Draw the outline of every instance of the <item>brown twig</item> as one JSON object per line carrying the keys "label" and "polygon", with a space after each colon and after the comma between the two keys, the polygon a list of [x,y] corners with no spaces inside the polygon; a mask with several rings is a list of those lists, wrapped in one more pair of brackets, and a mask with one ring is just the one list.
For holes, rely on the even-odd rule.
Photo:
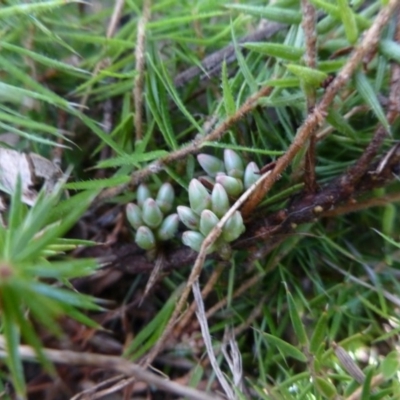
{"label": "brown twig", "polygon": [[[230,298],[231,300],[239,297],[260,282],[262,282],[262,278],[268,273],[276,267],[279,263],[287,254],[293,248],[291,247],[296,245],[294,244],[289,247],[283,252],[281,252],[269,262],[268,267],[261,272],[257,272],[252,276],[242,283],[232,294]],[[228,297],[225,297],[208,309],[207,314],[207,318],[211,317],[219,310],[227,305],[229,300]],[[250,269],[254,267],[254,263],[258,258],[255,256],[251,258],[249,265]],[[268,290],[266,295],[268,298],[272,294],[270,293],[276,289],[273,287]]]}
{"label": "brown twig", "polygon": [[[100,354],[88,353],[83,353],[64,350],[42,349],[43,354],[52,362],[78,366],[102,367],[108,370],[113,370],[121,372],[128,376],[133,375],[139,380],[146,382],[166,391],[195,400],[211,400],[222,399],[214,394],[213,395],[188,387],[179,384],[168,380],[148,371],[136,364],[130,362],[118,356],[109,356]],[[24,360],[37,361],[37,355],[34,349],[29,346],[24,345],[20,345],[18,349],[20,357]],[[0,350],[0,357],[5,359],[8,355],[6,350]]]}
{"label": "brown twig", "polygon": [[[261,248],[252,253],[252,259],[261,259],[289,235],[293,235],[297,225],[313,222],[320,218],[355,211],[359,205],[360,209],[376,206],[382,201],[382,206],[391,201],[399,201],[396,194],[386,196],[379,200],[372,199],[364,202],[349,204],[344,202],[350,198],[355,200],[366,193],[371,193],[374,189],[382,187],[391,182],[394,177],[393,172],[397,173],[400,169],[400,147],[396,145],[379,160],[371,165],[363,176],[351,191],[341,185],[344,177],[335,178],[317,193],[311,196],[298,193],[292,201],[290,207],[279,210],[263,218],[248,222],[245,234],[234,244],[235,248],[248,248],[254,244],[262,244]],[[81,256],[106,259],[118,270],[129,274],[148,273],[154,268],[154,263],[148,260],[142,251],[133,243],[126,244],[117,242],[111,246],[88,248],[82,252]],[[180,267],[184,267],[193,263],[197,254],[188,248],[179,247],[167,250],[164,270],[169,271]],[[244,291],[259,280],[261,276],[255,276],[248,283],[244,283]],[[79,280],[74,283],[79,286]],[[376,172],[379,166],[379,173]]]}
{"label": "brown twig", "polygon": [[362,61],[363,57],[373,48],[377,46],[381,32],[386,25],[388,20],[392,16],[399,4],[399,0],[390,0],[387,6],[380,11],[371,27],[366,31],[360,44],[354,50],[348,61],[333,81],[328,87],[324,95],[311,114],[309,114],[302,126],[299,129],[292,143],[284,155],[279,158],[276,162],[276,166],[269,177],[243,208],[242,213],[245,217],[249,215],[265,196],[271,188],[275,181],[279,179],[280,175],[291,162],[304,145],[309,137],[314,133],[318,125],[322,123],[329,107],[339,90],[343,88]]}
{"label": "brown twig", "polygon": [[321,217],[326,217],[330,218],[354,212],[356,212],[374,207],[382,207],[393,203],[400,202],[400,193],[392,193],[394,194],[387,195],[380,197],[376,198],[372,198],[359,202],[355,201],[336,207],[331,210],[327,210],[321,214]]}
{"label": "brown twig", "polygon": [[208,250],[213,245],[220,235],[224,225],[230,217],[234,214],[265,180],[272,171],[268,171],[263,175],[245,192],[239,198],[211,231],[204,240],[202,244],[199,252],[185,287],[170,319],[163,333],[159,338],[157,342],[152,349],[146,359],[146,365],[150,364],[165,345],[165,339],[170,335],[177,320],[184,307],[190,292],[193,285],[198,279],[205,261]]}
{"label": "brown twig", "polygon": [[137,74],[133,91],[135,110],[134,122],[136,137],[136,142],[140,141],[143,136],[143,128],[142,124],[143,110],[143,94],[144,80],[145,58],[145,54],[144,50],[145,46],[145,30],[146,24],[150,17],[151,0],[145,0],[143,4],[143,11],[142,16],[139,20],[137,30],[137,41],[135,49],[136,70]]}
{"label": "brown twig", "polygon": [[325,211],[332,210],[350,197],[359,196],[364,193],[369,193],[375,188],[384,186],[389,181],[393,179],[393,171],[397,171],[400,166],[400,145],[396,145],[387,153],[380,160],[369,167],[367,172],[360,179],[357,185],[350,188],[346,185],[344,185],[346,174],[334,180],[322,190],[314,195],[310,196],[301,196],[287,209],[276,212],[268,216],[263,222],[261,226],[256,222],[249,226],[246,233],[248,233],[252,239],[246,240],[246,246],[253,241],[265,240],[264,245],[268,247],[269,240],[273,244],[279,237],[286,234],[293,233],[297,226],[304,223],[315,221],[323,215]]}
{"label": "brown twig", "polygon": [[85,389],[73,396],[70,400],[80,400],[85,398],[85,396],[92,396],[89,398],[93,399],[103,388],[113,384],[120,381],[125,378],[125,374],[119,374],[101,382],[87,389]]}
{"label": "brown twig", "polygon": [[[377,154],[379,149],[388,133],[384,127],[381,124],[376,130],[373,138],[362,155],[356,163],[343,178],[343,185],[352,186],[364,175],[370,163]],[[400,67],[398,63],[393,63],[391,69],[390,90],[386,117],[389,124],[392,124],[398,116],[400,110],[399,106],[400,88]],[[400,25],[399,16],[400,14],[397,9],[396,15],[397,25],[395,36],[395,41],[400,43]]]}
{"label": "brown twig", "polygon": [[[114,6],[113,13],[109,22],[107,29],[106,37],[111,38],[114,34],[116,30],[120,16],[122,12],[125,2],[125,0],[116,0]],[[93,72],[93,77],[97,76],[97,75],[104,66],[109,64],[109,60],[100,60],[95,66]],[[82,108],[86,106],[91,91],[92,85],[89,85],[86,90],[80,102],[80,107]]]}

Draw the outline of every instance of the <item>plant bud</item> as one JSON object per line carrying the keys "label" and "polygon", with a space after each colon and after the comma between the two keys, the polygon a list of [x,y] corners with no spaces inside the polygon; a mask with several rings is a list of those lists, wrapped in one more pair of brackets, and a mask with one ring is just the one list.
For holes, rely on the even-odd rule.
{"label": "plant bud", "polygon": [[216,182],[222,185],[228,195],[233,197],[236,198],[240,196],[243,192],[243,183],[241,179],[238,179],[230,176],[224,175],[218,175],[216,178]]}
{"label": "plant bud", "polygon": [[162,212],[165,213],[169,212],[172,208],[175,196],[174,190],[171,184],[169,183],[164,183],[160,188],[157,193],[156,202]]}
{"label": "plant bud", "polygon": [[155,238],[153,232],[146,226],[142,226],[138,228],[138,229],[135,236],[135,241],[139,247],[146,250],[150,250],[155,248],[156,244]]}
{"label": "plant bud", "polygon": [[210,208],[211,204],[211,197],[206,188],[196,179],[192,179],[189,185],[189,189],[188,190],[190,206],[193,211],[199,216],[204,209]]}
{"label": "plant bud", "polygon": [[145,200],[151,197],[151,194],[149,189],[147,185],[143,184],[140,184],[137,189],[137,202],[139,206],[139,207],[143,207]]}
{"label": "plant bud", "polygon": [[128,221],[132,227],[136,230],[142,225],[143,225],[142,214],[140,207],[133,203],[128,203],[126,207],[126,214]]}
{"label": "plant bud", "polygon": [[163,219],[163,215],[160,209],[154,199],[150,198],[148,198],[144,203],[142,209],[142,218],[144,222],[148,227],[153,228],[157,228],[161,223]]}
{"label": "plant bud", "polygon": [[[202,244],[205,238],[204,237],[201,233],[193,231],[185,231],[182,236],[182,242],[187,246],[198,252],[199,252]],[[211,253],[215,250],[215,246],[213,245],[208,249],[207,254]]]}
{"label": "plant bud", "polygon": [[187,246],[198,252],[199,252],[204,239],[204,237],[201,233],[193,231],[185,231],[182,236],[182,242]]}
{"label": "plant bud", "polygon": [[240,212],[236,211],[228,220],[225,224],[222,231],[222,235],[223,239],[227,242],[230,242],[236,239],[245,231],[245,227],[243,221],[243,219]]}
{"label": "plant bud", "polygon": [[227,193],[222,185],[218,183],[217,182],[214,186],[211,196],[211,208],[215,215],[220,218],[228,211],[230,207],[229,200]]}
{"label": "plant bud", "polygon": [[250,162],[247,166],[245,170],[244,177],[244,186],[246,190],[260,178],[260,171],[258,167],[255,162]]}
{"label": "plant bud", "polygon": [[218,217],[211,211],[209,210],[205,210],[201,213],[200,222],[200,232],[206,237],[217,224],[219,221]]}
{"label": "plant bud", "polygon": [[178,206],[177,209],[177,213],[178,211],[179,218],[184,225],[190,229],[194,230],[198,230],[199,224],[200,219],[198,215],[194,213],[194,211],[188,207],[184,206]]}
{"label": "plant bud", "polygon": [[230,149],[225,149],[224,154],[224,162],[227,173],[229,176],[240,179],[242,178],[244,173],[244,169],[243,162],[240,156],[234,151]]}
{"label": "plant bud", "polygon": [[224,169],[224,165],[222,161],[216,157],[206,154],[199,154],[197,157],[198,162],[207,174],[212,177],[215,177],[218,172],[222,172],[226,169]]}
{"label": "plant bud", "polygon": [[174,213],[166,217],[157,231],[157,236],[161,241],[165,241],[173,238],[175,235],[178,229],[179,219],[178,214]]}

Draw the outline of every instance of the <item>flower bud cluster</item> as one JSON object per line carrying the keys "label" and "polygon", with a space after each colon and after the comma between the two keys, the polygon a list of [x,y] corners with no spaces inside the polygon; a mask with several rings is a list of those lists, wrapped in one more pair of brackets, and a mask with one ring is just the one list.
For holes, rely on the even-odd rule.
{"label": "flower bud cluster", "polygon": [[127,218],[130,224],[136,232],[135,237],[135,242],[142,248],[146,250],[151,250],[155,248],[158,241],[165,241],[173,238],[177,231],[179,222],[178,214],[175,213],[167,215],[172,209],[175,196],[174,189],[170,183],[164,183],[159,189],[155,199],[151,198],[151,193],[147,185],[143,184],[139,185],[137,192],[137,204],[133,203],[127,204],[126,209]]}
{"label": "flower bud cluster", "polygon": [[[199,251],[204,239],[217,224],[222,216],[227,212],[234,201],[259,178],[259,169],[253,161],[244,168],[243,161],[237,153],[227,148],[224,152],[224,161],[207,154],[199,154],[197,158],[199,163],[208,176],[192,179],[189,185],[189,199],[190,207],[184,206],[178,206],[177,210],[180,221],[191,230],[183,233],[182,242],[194,250]],[[221,235],[209,252],[226,248],[228,243],[236,239],[244,232],[245,228],[240,212],[236,211],[225,224]],[[201,181],[213,187],[211,194]]]}

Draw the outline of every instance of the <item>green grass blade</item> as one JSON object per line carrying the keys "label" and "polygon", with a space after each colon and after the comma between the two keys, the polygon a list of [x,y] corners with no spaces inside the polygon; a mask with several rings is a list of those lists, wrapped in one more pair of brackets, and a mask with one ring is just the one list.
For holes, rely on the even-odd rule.
{"label": "green grass blade", "polygon": [[76,0],[48,0],[44,1],[35,3],[23,3],[11,6],[5,7],[0,8],[0,18],[2,19],[14,17],[20,15],[24,15],[43,12],[48,12],[54,9],[65,5],[69,3],[78,3],[82,1]]}
{"label": "green grass blade", "polygon": [[337,0],[338,5],[338,9],[342,19],[346,36],[350,44],[354,44],[357,42],[359,34],[358,29],[356,22],[355,15],[349,4],[347,0]]}
{"label": "green grass blade", "polygon": [[377,96],[372,86],[366,76],[362,71],[358,71],[355,75],[355,84],[358,92],[365,102],[369,105],[376,116],[388,133],[391,134],[391,130],[390,125],[382,108],[379,101]]}
{"label": "green grass blade", "polygon": [[130,177],[126,175],[118,175],[111,178],[99,179],[88,181],[71,182],[64,185],[64,189],[81,190],[100,190],[104,188],[113,187],[130,182]]}
{"label": "green grass blade", "polygon": [[227,115],[230,116],[234,114],[236,110],[236,107],[232,91],[229,83],[226,63],[224,60],[222,68],[222,81],[223,95],[225,110]]}
{"label": "green grass blade", "polygon": [[288,45],[281,44],[275,43],[257,43],[246,42],[242,46],[250,50],[273,57],[278,58],[289,61],[299,61],[304,53],[304,49]]}
{"label": "green grass blade", "polygon": [[306,362],[307,360],[306,356],[303,354],[304,353],[292,345],[283,340],[276,336],[266,333],[263,332],[263,334],[266,338],[268,343],[272,345],[277,348],[284,358],[285,357],[291,357],[297,360],[302,362]]}
{"label": "green grass blade", "polygon": [[157,150],[145,153],[138,154],[140,153],[125,154],[118,157],[105,160],[98,163],[97,168],[104,168],[117,167],[127,165],[138,167],[140,163],[152,161],[167,156],[168,152],[164,150]]}
{"label": "green grass blade", "polygon": [[300,24],[302,17],[301,12],[287,8],[272,6],[255,6],[244,4],[229,4],[225,6],[226,8],[239,11],[251,15],[255,15],[255,16],[264,18],[268,20],[286,24]]}

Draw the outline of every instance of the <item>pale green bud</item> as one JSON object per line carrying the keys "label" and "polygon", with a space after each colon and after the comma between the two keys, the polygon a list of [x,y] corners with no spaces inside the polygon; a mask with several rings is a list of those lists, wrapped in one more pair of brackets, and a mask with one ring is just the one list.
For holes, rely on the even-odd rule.
{"label": "pale green bud", "polygon": [[157,236],[159,240],[165,241],[173,238],[175,235],[178,229],[179,219],[178,214],[174,213],[166,217],[157,231]]}
{"label": "pale green bud", "polygon": [[230,176],[224,175],[218,175],[216,178],[216,182],[222,185],[228,195],[234,197],[234,198],[239,197],[239,195],[243,193],[243,183],[241,179],[238,179]]}
{"label": "pale green bud", "polygon": [[244,186],[246,190],[260,178],[260,171],[258,167],[255,162],[250,162],[247,166],[245,170],[244,177]]}
{"label": "pale green bud", "polygon": [[202,244],[205,238],[201,233],[193,231],[185,231],[182,236],[182,242],[187,246],[198,252],[199,252]]}
{"label": "pale green bud", "polygon": [[222,231],[222,235],[223,239],[227,242],[230,242],[236,239],[245,231],[245,227],[243,221],[243,219],[240,212],[236,211],[228,220],[225,224]]}
{"label": "pale green bud", "polygon": [[139,207],[143,207],[145,200],[151,197],[151,193],[147,185],[143,184],[140,184],[137,189],[137,202],[139,206]]}
{"label": "pale green bud", "polygon": [[163,219],[163,215],[160,209],[154,199],[150,198],[149,198],[145,200],[145,201],[142,208],[142,218],[144,222],[148,227],[153,228],[157,228],[161,223]]}
{"label": "pale green bud", "polygon": [[136,230],[142,225],[143,225],[142,214],[140,207],[133,203],[128,203],[126,206],[126,214],[128,221],[132,227]]}
{"label": "pale green bud", "polygon": [[156,241],[153,232],[146,226],[142,226],[138,228],[138,229],[135,236],[135,241],[137,245],[143,249],[148,250],[154,249],[156,245]]}
{"label": "pale green bud", "polygon": [[225,149],[224,152],[224,164],[228,175],[232,177],[241,179],[242,178],[244,173],[244,169],[243,162],[240,156],[234,151],[230,149]]}
{"label": "pale green bud", "polygon": [[209,176],[214,177],[215,177],[218,172],[222,172],[226,169],[224,169],[224,165],[222,161],[216,157],[206,154],[200,154],[196,157],[199,163],[203,169]]}
{"label": "pale green bud", "polygon": [[222,185],[218,183],[217,182],[214,186],[211,196],[211,207],[212,211],[216,214],[216,216],[220,218],[227,212],[230,207],[229,200],[227,193]]}
{"label": "pale green bud", "polygon": [[204,209],[210,208],[211,204],[211,197],[206,188],[196,179],[192,179],[189,185],[189,189],[188,190],[190,206],[193,211],[199,216]]}
{"label": "pale green bud", "polygon": [[184,206],[178,206],[177,209],[178,214],[180,219],[184,225],[190,229],[194,230],[198,230],[199,224],[200,219],[198,215],[194,213],[194,211],[188,207]]}
{"label": "pale green bud", "polygon": [[[198,252],[199,252],[202,244],[205,238],[201,233],[194,231],[185,231],[182,236],[182,242],[187,246]],[[207,251],[207,255],[211,253],[215,250],[215,246],[211,246],[211,248]]]}
{"label": "pale green bud", "polygon": [[200,222],[200,232],[206,237],[217,224],[219,221],[218,217],[211,211],[209,210],[205,210],[201,213]]}
{"label": "pale green bud", "polygon": [[165,213],[169,212],[172,208],[175,196],[174,190],[171,184],[169,183],[165,183],[159,188],[156,199],[157,204],[162,212]]}

